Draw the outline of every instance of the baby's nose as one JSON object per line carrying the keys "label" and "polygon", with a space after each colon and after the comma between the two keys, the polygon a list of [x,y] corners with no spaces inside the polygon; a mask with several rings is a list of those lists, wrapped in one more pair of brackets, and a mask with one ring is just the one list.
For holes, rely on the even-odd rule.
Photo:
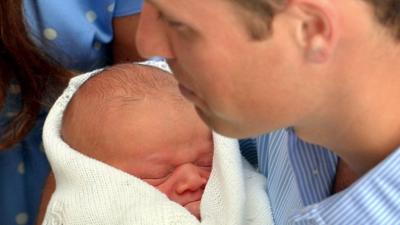
{"label": "baby's nose", "polygon": [[203,190],[206,184],[208,179],[209,173],[208,171],[202,171],[202,169],[192,164],[184,164],[186,165],[181,165],[177,172],[179,177],[176,184],[175,188],[175,192],[178,194],[183,194],[186,192],[194,192],[199,190]]}

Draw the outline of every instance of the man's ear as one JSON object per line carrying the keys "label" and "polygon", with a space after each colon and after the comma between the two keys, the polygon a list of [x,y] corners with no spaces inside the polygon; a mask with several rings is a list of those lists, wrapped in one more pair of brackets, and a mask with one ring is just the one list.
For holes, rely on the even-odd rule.
{"label": "man's ear", "polygon": [[332,54],[337,43],[338,29],[336,10],[332,1],[326,0],[290,0],[287,8],[296,18],[295,38],[303,52],[306,60],[313,63],[322,63],[328,60]]}

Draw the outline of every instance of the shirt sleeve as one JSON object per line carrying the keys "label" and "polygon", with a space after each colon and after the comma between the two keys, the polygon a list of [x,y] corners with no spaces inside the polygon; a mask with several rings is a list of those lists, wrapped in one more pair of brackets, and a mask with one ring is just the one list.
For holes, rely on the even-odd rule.
{"label": "shirt sleeve", "polygon": [[144,0],[116,0],[115,2],[114,17],[117,17],[131,15],[133,14],[140,13],[142,7],[143,1]]}

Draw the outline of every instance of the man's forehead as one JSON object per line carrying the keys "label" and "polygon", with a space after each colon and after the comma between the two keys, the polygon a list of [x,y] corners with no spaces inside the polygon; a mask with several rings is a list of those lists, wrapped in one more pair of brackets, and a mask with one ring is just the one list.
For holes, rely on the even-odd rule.
{"label": "man's forehead", "polygon": [[186,8],[189,6],[194,6],[195,8],[200,7],[207,7],[206,5],[209,3],[214,3],[220,1],[218,0],[200,0],[202,1],[194,0],[146,0],[144,1],[155,6],[158,8],[168,9],[177,8]]}
{"label": "man's forehead", "polygon": [[[172,19],[177,19],[182,20],[186,23],[194,18],[202,18],[206,17],[211,19],[210,20],[216,16],[226,13],[226,10],[230,11],[232,5],[232,1],[222,0],[160,0],[145,0],[145,2],[159,10],[163,15],[167,16]],[[179,18],[174,18],[175,16],[179,16]]]}
{"label": "man's forehead", "polygon": [[171,4],[175,4],[178,2],[171,0],[145,0],[145,2],[149,3],[158,7],[158,6],[162,6],[166,4],[171,5]]}
{"label": "man's forehead", "polygon": [[[160,10],[164,13],[166,13],[171,14],[173,10],[175,13],[180,11],[179,10],[179,8],[183,6],[186,2],[191,0],[180,1],[178,0],[145,0],[145,2]],[[176,10],[174,10],[175,8]],[[177,9],[178,11],[176,11]]]}

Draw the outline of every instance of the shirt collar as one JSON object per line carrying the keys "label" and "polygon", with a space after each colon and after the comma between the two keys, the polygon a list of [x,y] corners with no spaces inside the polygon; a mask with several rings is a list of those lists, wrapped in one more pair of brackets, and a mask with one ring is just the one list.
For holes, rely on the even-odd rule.
{"label": "shirt collar", "polygon": [[353,224],[357,221],[364,220],[371,225],[375,221],[383,221],[378,218],[386,218],[396,217],[397,221],[400,221],[399,204],[400,206],[400,146],[380,163],[363,176],[348,188],[320,202],[304,208],[291,218],[292,224]]}

